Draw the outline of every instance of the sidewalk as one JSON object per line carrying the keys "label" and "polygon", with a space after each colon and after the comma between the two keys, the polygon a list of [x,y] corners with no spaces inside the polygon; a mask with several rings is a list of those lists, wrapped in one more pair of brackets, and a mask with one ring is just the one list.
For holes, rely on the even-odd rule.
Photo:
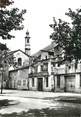
{"label": "sidewalk", "polygon": [[24,90],[26,91],[20,90],[5,90],[4,88],[3,93],[4,94],[0,94],[1,97],[2,95],[5,96],[13,96],[27,98],[25,97],[30,98],[42,98],[40,99],[45,98],[52,98],[50,97],[54,98],[52,97],[64,96],[68,96],[77,97],[81,97],[81,94],[77,93],[65,93],[61,92],[63,93],[58,92],[60,93],[56,92],[44,92],[34,91],[30,91]]}

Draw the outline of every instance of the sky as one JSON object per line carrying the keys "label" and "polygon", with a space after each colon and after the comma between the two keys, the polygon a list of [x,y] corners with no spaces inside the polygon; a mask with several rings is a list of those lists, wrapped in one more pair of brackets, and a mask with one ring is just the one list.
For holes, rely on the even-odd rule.
{"label": "sky", "polygon": [[29,31],[31,39],[30,38],[31,50],[31,54],[32,54],[43,48],[51,43],[51,39],[49,37],[52,32],[52,29],[48,25],[53,23],[53,17],[56,17],[58,19],[60,18],[64,20],[69,21],[68,17],[66,15],[65,17],[65,12],[69,11],[68,10],[68,8],[70,8],[74,10],[81,7],[81,0],[14,0],[14,4],[11,6],[19,8],[20,10],[22,9],[26,9],[27,11],[28,12],[24,15],[24,19],[25,19],[23,23],[24,25],[24,30],[20,31],[16,31],[12,32],[15,37],[15,38],[8,41],[2,41],[2,42],[7,44],[7,45],[11,50],[15,50],[20,49],[24,51],[25,47],[25,34],[27,30]]}

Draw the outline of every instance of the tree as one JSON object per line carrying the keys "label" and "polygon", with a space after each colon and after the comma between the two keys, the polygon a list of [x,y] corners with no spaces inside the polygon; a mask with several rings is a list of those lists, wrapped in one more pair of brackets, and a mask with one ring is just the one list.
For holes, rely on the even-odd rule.
{"label": "tree", "polygon": [[6,8],[4,7],[8,6],[14,2],[11,0],[12,1],[8,0],[0,0],[0,7],[2,8]]}
{"label": "tree", "polygon": [[53,17],[53,22],[55,23],[51,24],[50,25],[50,26],[53,30],[53,32],[50,36],[51,39],[55,41],[55,44],[56,42],[59,46],[60,47],[64,50],[65,54],[65,58],[63,59],[71,61],[74,59],[76,61],[76,65],[79,59],[80,61],[81,57],[81,9],[76,9],[78,10],[74,11],[69,8],[69,11],[66,13],[64,14],[67,15],[69,18],[70,16],[71,22],[72,23],[69,23],[65,21],[62,21],[60,18],[58,21],[54,18]]}
{"label": "tree", "polygon": [[25,27],[22,25],[23,19],[24,21],[23,14],[27,13],[26,12],[26,10],[19,11],[19,9],[17,8],[13,8],[9,10],[8,11],[6,7],[5,9],[6,5],[9,5],[13,2],[9,2],[9,0],[5,0],[3,1],[8,1],[8,3],[1,3],[3,4],[3,8],[1,4],[0,7],[1,5],[0,14],[0,35],[2,38],[3,39],[10,39],[16,37],[9,33],[13,30],[21,30]]}
{"label": "tree", "polygon": [[[26,11],[25,9],[21,11],[17,8],[7,9],[7,6],[11,5],[13,2],[13,0],[0,0],[0,37],[3,39],[11,39],[15,37],[15,36],[11,34],[11,31],[16,30],[22,30],[24,28],[23,23],[22,25],[24,19],[23,16],[26,12]],[[15,63],[13,62],[14,58],[13,60],[13,55],[10,55],[9,53],[9,49],[7,49],[6,45],[2,44],[0,44],[0,68],[4,68],[3,69],[10,65],[11,64]],[[3,70],[2,72],[2,79],[1,92],[2,94],[3,80]]]}
{"label": "tree", "polygon": [[3,82],[9,79],[7,79],[8,77],[8,69],[10,65],[14,63],[14,59],[12,54],[11,56],[9,53],[9,50],[5,44],[0,43],[0,68],[1,72],[0,70],[1,84],[1,93],[2,95],[3,87]]}
{"label": "tree", "polygon": [[3,39],[10,39],[16,37],[12,35],[9,33],[13,30],[20,30],[24,28],[24,27],[22,24],[21,26],[23,19],[24,21],[23,17],[22,17],[25,12],[25,10],[21,10],[23,11],[19,13],[19,9],[17,8],[13,8],[11,11],[7,10],[0,10],[0,35],[2,38]]}

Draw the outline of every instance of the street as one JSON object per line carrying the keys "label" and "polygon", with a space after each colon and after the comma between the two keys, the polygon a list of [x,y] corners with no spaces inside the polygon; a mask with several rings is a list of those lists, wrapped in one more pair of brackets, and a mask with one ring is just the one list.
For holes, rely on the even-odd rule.
{"label": "street", "polygon": [[46,92],[30,91],[13,90],[3,90],[3,94],[0,94],[0,117],[57,117],[55,116],[60,117],[80,117],[81,115],[81,94],[71,93],[58,93]]}

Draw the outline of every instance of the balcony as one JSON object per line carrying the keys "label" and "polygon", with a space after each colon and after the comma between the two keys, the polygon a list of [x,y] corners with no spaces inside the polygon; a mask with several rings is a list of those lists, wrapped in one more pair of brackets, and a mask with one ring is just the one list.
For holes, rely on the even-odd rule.
{"label": "balcony", "polygon": [[51,70],[52,72],[52,74],[63,74],[70,73],[81,72],[81,68],[80,67],[76,69],[75,68],[71,69],[73,68],[66,68],[68,69],[64,68],[53,67]]}
{"label": "balcony", "polygon": [[65,68],[63,68],[53,67],[52,69],[52,73],[55,74],[65,74]]}
{"label": "balcony", "polygon": [[43,72],[34,73],[30,73],[29,76],[29,78],[34,77],[39,77],[48,76],[49,75],[47,71],[43,71]]}

